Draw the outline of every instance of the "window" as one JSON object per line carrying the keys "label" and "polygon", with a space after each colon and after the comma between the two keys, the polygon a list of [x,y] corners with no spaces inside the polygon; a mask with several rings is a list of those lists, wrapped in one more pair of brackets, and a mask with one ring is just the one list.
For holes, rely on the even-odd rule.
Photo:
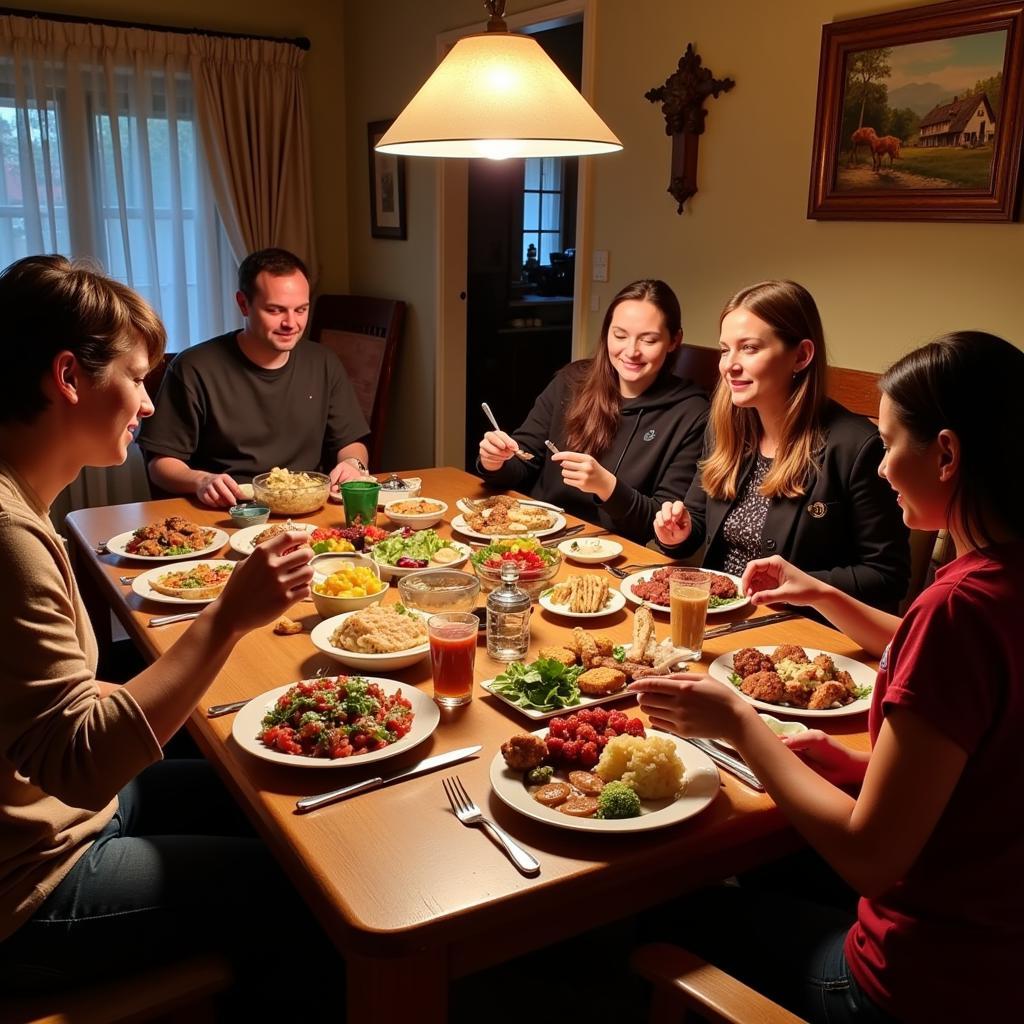
{"label": "window", "polygon": [[107,273],[138,291],[155,309],[167,327],[169,351],[177,351],[238,324],[233,304],[235,261],[209,191],[198,144],[191,79],[184,73],[118,68],[114,71],[85,64],[70,90],[68,70],[56,63],[47,61],[42,74],[27,75],[10,60],[0,62],[0,267],[29,254],[54,252],[95,258]]}
{"label": "window", "polygon": [[564,168],[562,158],[529,158],[525,160],[523,207],[523,232],[522,257],[525,262],[530,244],[535,245],[537,258],[540,264],[549,264],[551,252],[562,252],[562,212],[564,181]]}

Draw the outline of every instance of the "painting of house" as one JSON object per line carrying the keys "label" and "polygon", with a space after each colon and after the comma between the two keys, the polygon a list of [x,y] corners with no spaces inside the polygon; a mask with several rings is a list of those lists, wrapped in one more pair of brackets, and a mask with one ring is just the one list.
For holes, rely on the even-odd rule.
{"label": "painting of house", "polygon": [[961,98],[955,96],[951,102],[936,106],[922,118],[919,127],[919,145],[923,147],[952,146],[974,147],[994,143],[996,130],[996,119],[986,93],[982,92]]}

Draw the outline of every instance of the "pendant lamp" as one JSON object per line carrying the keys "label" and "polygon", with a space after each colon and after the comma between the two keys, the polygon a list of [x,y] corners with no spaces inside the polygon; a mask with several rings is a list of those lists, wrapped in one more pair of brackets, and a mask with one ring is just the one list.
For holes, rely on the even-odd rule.
{"label": "pendant lamp", "polygon": [[504,19],[505,0],[486,0],[490,16],[486,32],[459,39],[374,148],[379,152],[407,156],[493,158],[592,155],[619,151],[623,145],[532,37],[509,32]]}

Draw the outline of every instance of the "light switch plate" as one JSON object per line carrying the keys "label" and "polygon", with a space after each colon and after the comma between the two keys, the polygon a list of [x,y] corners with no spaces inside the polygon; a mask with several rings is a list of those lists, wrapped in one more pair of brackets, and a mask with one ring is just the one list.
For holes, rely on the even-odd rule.
{"label": "light switch plate", "polygon": [[607,250],[595,250],[593,253],[592,266],[592,280],[599,282],[607,282],[609,279],[609,254]]}

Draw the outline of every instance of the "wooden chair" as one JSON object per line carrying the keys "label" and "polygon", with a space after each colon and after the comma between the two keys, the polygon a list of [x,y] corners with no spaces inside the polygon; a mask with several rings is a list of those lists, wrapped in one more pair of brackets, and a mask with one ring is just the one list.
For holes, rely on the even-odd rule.
{"label": "wooden chair", "polygon": [[651,983],[653,987],[649,1024],[678,1024],[687,1019],[690,1010],[698,1018],[713,1024],[806,1024],[802,1019],[724,972],[684,949],[667,944],[651,944],[636,950],[630,960],[631,968]]}
{"label": "wooden chair", "polygon": [[209,954],[81,988],[47,994],[0,1000],[0,1020],[7,1024],[135,1024],[139,1022],[162,1022],[166,1024],[215,1024],[216,1014],[211,997],[229,988],[233,975],[225,959],[219,955]]}
{"label": "wooden chair", "polygon": [[671,371],[677,376],[690,379],[701,387],[710,395],[719,380],[719,349],[684,344],[675,353]]}
{"label": "wooden chair", "polygon": [[371,432],[368,446],[371,470],[379,467],[384,435],[392,372],[406,307],[403,301],[344,295],[321,295],[316,301],[309,333],[311,340],[321,343],[336,353],[343,362]]}

